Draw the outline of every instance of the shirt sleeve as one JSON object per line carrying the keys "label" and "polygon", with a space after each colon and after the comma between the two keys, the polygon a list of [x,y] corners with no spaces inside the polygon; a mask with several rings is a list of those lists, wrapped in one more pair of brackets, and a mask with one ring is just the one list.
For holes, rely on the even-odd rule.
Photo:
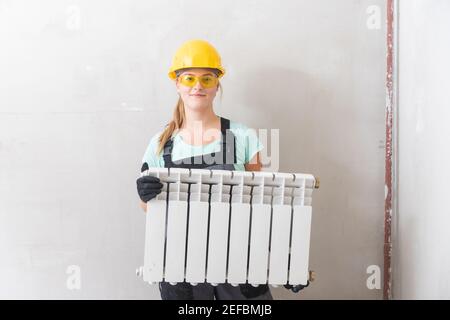
{"label": "shirt sleeve", "polygon": [[157,148],[158,148],[160,132],[159,134],[154,135],[150,141],[149,145],[147,147],[142,160],[142,164],[143,166],[146,162],[148,166],[149,167],[164,167],[164,162],[161,155],[157,155],[156,152]]}
{"label": "shirt sleeve", "polygon": [[259,138],[255,129],[250,128],[243,124],[235,122],[231,122],[230,126],[236,138],[236,146],[237,162],[240,164],[246,164],[250,162],[256,154],[257,152],[261,151],[264,147]]}
{"label": "shirt sleeve", "polygon": [[255,129],[247,128],[245,136],[245,163],[249,163],[253,158],[256,154],[264,148],[264,145],[263,145],[258,137]]}

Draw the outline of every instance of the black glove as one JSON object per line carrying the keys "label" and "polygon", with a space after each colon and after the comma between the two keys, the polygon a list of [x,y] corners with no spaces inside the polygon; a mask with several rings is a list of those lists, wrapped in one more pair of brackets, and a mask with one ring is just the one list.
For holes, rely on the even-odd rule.
{"label": "black glove", "polygon": [[160,179],[156,177],[150,176],[144,176],[137,179],[137,190],[140,198],[143,202],[147,202],[152,199],[156,197],[161,192],[163,185],[160,181]]}

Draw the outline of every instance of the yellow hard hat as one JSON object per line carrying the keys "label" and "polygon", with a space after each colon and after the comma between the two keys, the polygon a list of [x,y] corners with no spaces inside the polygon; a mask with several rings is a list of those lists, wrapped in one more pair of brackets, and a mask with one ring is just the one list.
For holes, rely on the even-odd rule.
{"label": "yellow hard hat", "polygon": [[203,40],[191,40],[184,43],[177,51],[174,57],[168,74],[171,79],[177,79],[176,71],[181,69],[190,68],[209,68],[216,69],[220,71],[218,75],[219,78],[224,75],[225,71],[221,64],[221,57],[215,48],[209,43]]}

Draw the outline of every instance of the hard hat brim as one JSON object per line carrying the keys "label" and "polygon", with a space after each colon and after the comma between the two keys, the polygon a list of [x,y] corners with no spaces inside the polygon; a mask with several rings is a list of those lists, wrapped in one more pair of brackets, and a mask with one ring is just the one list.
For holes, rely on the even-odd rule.
{"label": "hard hat brim", "polygon": [[217,76],[220,78],[225,74],[225,69],[223,68],[218,68],[204,67],[194,66],[192,67],[186,67],[174,70],[170,70],[168,74],[169,78],[173,80],[175,80],[177,77],[177,71],[185,69],[192,69],[196,68],[201,69],[214,69],[219,71]]}

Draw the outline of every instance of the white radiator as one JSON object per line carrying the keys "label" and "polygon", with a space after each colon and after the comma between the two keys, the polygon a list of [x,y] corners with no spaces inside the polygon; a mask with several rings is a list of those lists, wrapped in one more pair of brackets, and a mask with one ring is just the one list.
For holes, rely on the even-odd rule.
{"label": "white radiator", "polygon": [[145,174],[159,177],[164,186],[162,192],[147,204],[144,265],[138,271],[145,281],[151,283],[165,281],[173,284],[184,281],[194,284],[206,282],[214,285],[227,282],[236,285],[248,282],[253,285],[265,284],[278,285],[288,284],[295,285],[306,285],[309,274],[308,269],[313,189],[318,187],[318,182],[313,175],[280,173],[172,168],[150,168]]}

